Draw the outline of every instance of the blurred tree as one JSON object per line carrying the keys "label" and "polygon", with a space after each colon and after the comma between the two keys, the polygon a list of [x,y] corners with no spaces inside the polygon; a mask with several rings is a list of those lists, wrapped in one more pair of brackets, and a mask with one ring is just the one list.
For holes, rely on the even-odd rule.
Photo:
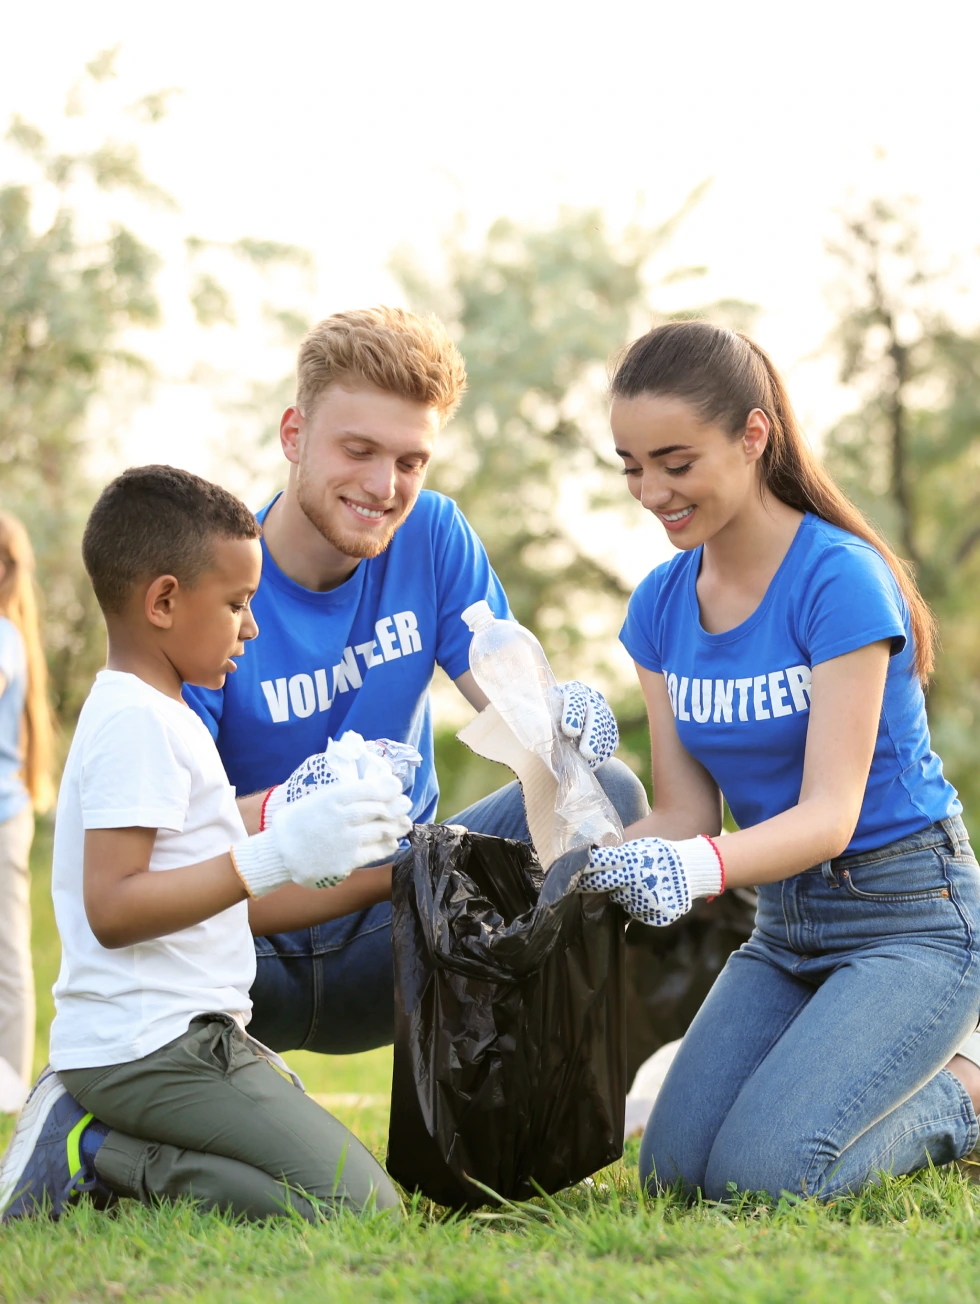
{"label": "blurred tree", "polygon": [[[175,202],[145,176],[135,141],[106,140],[91,148],[66,153],[55,148],[37,128],[15,117],[6,138],[24,155],[30,178],[0,188],[0,498],[26,522],[37,552],[54,704],[61,720],[70,726],[105,655],[102,622],[81,563],[79,542],[86,515],[99,486],[93,482],[91,416],[95,400],[107,400],[137,382],[142,399],[153,368],[128,346],[131,329],[156,326],[161,316],[153,281],[162,259],[115,215],[128,198],[175,212]],[[235,321],[233,299],[213,269],[223,255],[264,267],[284,261],[308,265],[308,255],[290,247],[245,238],[228,247],[190,237],[188,248],[188,295],[200,325]],[[115,51],[105,51],[92,60],[66,100],[66,119],[83,115],[96,88],[114,77]],[[138,124],[153,124],[163,117],[170,92],[157,92],[127,107]]]}
{"label": "blurred tree", "polygon": [[[485,544],[518,619],[538,634],[559,675],[598,676],[610,682],[604,659],[621,622],[630,589],[620,575],[583,547],[579,520],[570,520],[570,486],[582,486],[585,509],[626,502],[608,435],[603,399],[607,359],[651,322],[651,298],[662,285],[699,277],[703,268],[682,268],[654,280],[650,267],[696,198],[697,191],[680,212],[655,228],[631,227],[617,238],[597,211],[564,210],[549,229],[526,229],[505,218],[495,222],[478,248],[469,250],[457,236],[447,242],[445,279],[437,285],[403,255],[394,266],[412,307],[435,311],[451,324],[467,364],[468,390],[459,414],[447,431],[427,484],[454,497]],[[438,759],[443,792],[442,815],[479,796],[508,776],[464,755],[448,729],[439,734]],[[638,693],[620,687],[617,708],[631,762],[648,769],[646,725]],[[725,302],[671,315],[710,314],[741,322],[752,312],[748,305]]]}
{"label": "blurred tree", "polygon": [[[144,177],[135,150],[109,142],[92,151],[73,155],[56,152],[38,129],[15,117],[7,139],[25,153],[34,165],[34,182],[0,187],[0,461],[3,499],[26,523],[34,542],[43,594],[53,697],[59,716],[72,718],[103,655],[102,624],[81,564],[77,543],[91,497],[86,465],[86,419],[92,400],[126,372],[147,374],[146,364],[121,346],[121,338],[127,327],[156,325],[160,310],[152,285],[159,259],[123,224],[87,224],[68,199],[86,184],[97,191],[124,190],[155,202],[167,202]],[[89,64],[84,82],[99,83],[113,74],[108,53]],[[83,83],[73,89],[68,111],[76,114]]]}
{"label": "blurred tree", "polygon": [[829,433],[826,445],[827,462],[847,492],[876,523],[913,568],[922,591],[939,619],[941,648],[928,701],[934,743],[951,781],[959,790],[969,819],[980,816],[980,617],[975,595],[980,588],[980,330],[957,328],[939,305],[949,297],[949,274],[931,269],[920,241],[911,203],[874,200],[861,212],[845,219],[841,237],[831,248],[843,272],[837,305],[841,319],[834,336],[842,381],[856,387],[863,397],[860,406]]}

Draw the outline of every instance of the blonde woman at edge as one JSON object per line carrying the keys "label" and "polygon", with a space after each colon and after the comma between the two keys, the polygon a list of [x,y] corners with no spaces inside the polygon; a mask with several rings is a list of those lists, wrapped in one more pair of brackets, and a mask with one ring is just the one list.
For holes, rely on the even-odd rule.
{"label": "blonde woman at edge", "polygon": [[34,557],[26,532],[17,519],[0,510],[0,1111],[14,1113],[20,1109],[31,1081],[35,1030],[35,1000],[31,945],[29,854],[34,832],[34,812],[49,807],[52,795],[51,777],[52,726],[46,691],[46,667],[40,638],[34,583]]}

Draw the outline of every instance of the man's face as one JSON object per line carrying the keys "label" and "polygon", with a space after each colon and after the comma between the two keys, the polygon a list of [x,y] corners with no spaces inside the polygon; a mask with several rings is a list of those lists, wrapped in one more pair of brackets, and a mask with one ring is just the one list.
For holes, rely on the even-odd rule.
{"label": "man's face", "polygon": [[[376,557],[388,546],[394,533],[413,508],[423,484],[440,421],[436,408],[366,386],[347,389],[334,383],[320,397],[308,418],[292,408],[283,422],[283,451],[297,465],[296,484],[298,505],[324,538],[345,556],[360,558]],[[295,439],[286,440],[291,422],[295,431]]]}

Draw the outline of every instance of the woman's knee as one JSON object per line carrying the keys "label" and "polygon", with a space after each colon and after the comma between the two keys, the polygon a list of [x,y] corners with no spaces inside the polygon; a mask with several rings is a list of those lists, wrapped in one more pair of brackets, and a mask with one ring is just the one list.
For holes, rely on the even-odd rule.
{"label": "woman's knee", "polygon": [[642,783],[626,764],[615,757],[599,765],[595,771],[595,776],[617,812],[625,827],[643,818],[650,811],[646,792]]}
{"label": "woman's knee", "polygon": [[762,1192],[777,1200],[784,1191],[794,1195],[819,1195],[823,1177],[808,1183],[806,1175],[817,1169],[823,1174],[828,1165],[819,1162],[816,1154],[808,1156],[793,1153],[795,1147],[786,1139],[769,1145],[762,1136],[733,1137],[722,1132],[716,1140],[706,1166],[703,1190],[706,1198],[716,1201],[730,1200],[737,1192]]}
{"label": "woman's knee", "polygon": [[657,1193],[673,1187],[679,1183],[682,1191],[691,1195],[703,1185],[707,1147],[702,1138],[692,1137],[686,1138],[674,1132],[667,1136],[661,1129],[648,1126],[641,1142],[639,1157],[639,1179],[641,1188]]}

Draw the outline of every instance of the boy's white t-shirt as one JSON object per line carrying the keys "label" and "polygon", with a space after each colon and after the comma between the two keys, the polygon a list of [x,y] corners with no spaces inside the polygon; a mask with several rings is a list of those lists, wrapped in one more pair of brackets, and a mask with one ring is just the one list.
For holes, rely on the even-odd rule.
{"label": "boy's white t-shirt", "polygon": [[56,1012],[51,1031],[50,1062],[55,1069],[98,1067],[140,1059],[184,1033],[196,1015],[223,1011],[244,1024],[252,1013],[249,992],[255,973],[255,952],[244,901],[205,921],[156,939],[111,950],[100,945],[89,927],[83,900],[83,858],[85,829],[141,827],[158,829],[149,864],[150,872],[195,864],[220,854],[247,835],[231,787],[209,732],[192,709],[156,690],[132,674],[108,670],[99,673],[79,719],[62,778],[55,826],[52,886],[55,914],[63,949],[61,970],[54,991]]}

